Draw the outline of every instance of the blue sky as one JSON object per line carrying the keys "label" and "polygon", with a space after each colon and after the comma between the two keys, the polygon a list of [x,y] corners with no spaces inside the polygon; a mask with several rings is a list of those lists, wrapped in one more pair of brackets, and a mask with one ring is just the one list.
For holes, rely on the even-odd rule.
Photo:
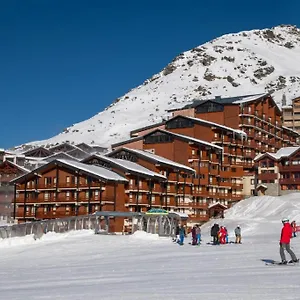
{"label": "blue sky", "polygon": [[84,1],[70,0],[0,0],[0,90],[1,108],[0,126],[1,130],[0,147],[7,148],[27,142],[49,138],[71,125],[91,117],[101,111],[117,98],[159,71],[181,52],[185,51],[223,34],[244,30],[259,29],[284,24],[300,25],[299,17],[300,1],[294,0],[277,4],[277,1],[234,1],[194,1],[160,0],[144,1],[104,0],[98,1],[88,0]]}

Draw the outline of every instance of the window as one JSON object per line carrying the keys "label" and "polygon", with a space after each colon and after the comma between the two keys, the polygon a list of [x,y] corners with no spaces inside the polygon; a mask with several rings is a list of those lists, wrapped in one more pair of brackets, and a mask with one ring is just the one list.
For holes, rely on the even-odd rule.
{"label": "window", "polygon": [[44,181],[45,179],[45,185],[51,185],[52,183],[52,177],[45,177]]}
{"label": "window", "polygon": [[254,179],[251,179],[251,185],[254,185]]}
{"label": "window", "polygon": [[190,128],[194,126],[194,125],[193,121],[189,119],[179,117],[175,119],[170,121],[166,124],[166,129],[179,128]]}
{"label": "window", "polygon": [[50,197],[49,192],[45,192],[44,195],[44,199],[45,201],[49,200],[49,195]]}
{"label": "window", "polygon": [[224,109],[223,105],[220,104],[215,102],[208,101],[203,104],[196,107],[196,113],[201,113],[218,112],[222,112]]}
{"label": "window", "polygon": [[147,144],[164,143],[168,143],[173,142],[174,139],[172,135],[168,134],[166,134],[159,132],[157,132],[155,133],[145,137],[144,139],[144,143]]}

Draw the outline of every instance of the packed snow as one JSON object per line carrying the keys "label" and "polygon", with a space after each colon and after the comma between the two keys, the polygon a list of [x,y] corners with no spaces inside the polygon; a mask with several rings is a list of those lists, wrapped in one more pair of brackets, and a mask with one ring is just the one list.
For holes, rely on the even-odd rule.
{"label": "packed snow", "polygon": [[[300,287],[298,280],[300,265],[290,266],[266,266],[262,259],[272,259],[279,260],[279,239],[281,227],[281,219],[285,217],[300,222],[300,210],[299,193],[281,197],[254,197],[242,201],[226,212],[224,219],[212,220],[202,226],[202,244],[198,246],[190,246],[190,235],[183,246],[173,243],[170,238],[162,237],[139,231],[132,235],[96,235],[91,231],[87,230],[62,234],[48,233],[39,240],[34,240],[32,236],[7,240],[0,240],[1,274],[0,294],[2,299],[62,299],[66,300],[99,299],[146,299],[200,299],[213,300],[217,299],[244,300],[262,299],[266,300],[287,299],[299,299]],[[242,229],[242,244],[210,245],[210,228],[215,222],[228,227],[230,241],[234,240],[234,228],[239,224]],[[300,256],[300,236],[291,240],[291,245],[296,255]]]}
{"label": "packed snow", "polygon": [[277,103],[281,106],[282,95],[286,96],[287,104],[290,104],[293,98],[300,96],[300,73],[299,69],[300,57],[300,29],[294,26],[283,25],[269,29],[246,31],[233,34],[228,34],[215,39],[193,49],[180,54],[161,71],[145,81],[139,86],[131,90],[126,94],[117,99],[112,99],[112,104],[103,111],[89,119],[71,126],[55,137],[42,141],[29,143],[36,146],[54,144],[66,141],[75,142],[95,143],[106,147],[129,138],[129,132],[138,128],[150,125],[170,116],[167,110],[185,105],[195,99],[206,99],[218,96],[227,97],[265,93],[271,93]]}

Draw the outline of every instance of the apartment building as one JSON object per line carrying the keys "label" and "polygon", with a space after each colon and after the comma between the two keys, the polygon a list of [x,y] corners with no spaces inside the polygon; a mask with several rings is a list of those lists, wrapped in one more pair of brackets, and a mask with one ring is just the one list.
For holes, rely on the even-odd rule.
{"label": "apartment building", "polygon": [[298,133],[300,133],[300,97],[299,97],[292,99],[291,105],[284,105],[282,106],[283,124],[286,127],[297,132]]}
{"label": "apartment building", "polygon": [[261,195],[262,194],[276,196],[286,194],[300,190],[300,147],[285,147],[287,148],[282,148],[275,153],[266,153],[258,155],[254,160],[257,166],[257,174],[258,182],[257,189]]}
{"label": "apartment building", "polygon": [[[26,174],[11,181],[14,185],[13,216],[19,222],[66,217],[90,214],[100,210],[117,211],[122,211],[124,207],[124,199],[126,178],[110,170],[97,166],[89,165],[74,161],[73,160],[54,160]],[[115,230],[121,231],[123,224],[119,223],[115,220]]]}

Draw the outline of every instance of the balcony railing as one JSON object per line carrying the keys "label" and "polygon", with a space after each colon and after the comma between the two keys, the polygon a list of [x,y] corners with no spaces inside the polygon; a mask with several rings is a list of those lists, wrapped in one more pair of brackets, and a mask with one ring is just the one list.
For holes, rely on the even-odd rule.
{"label": "balcony railing", "polygon": [[300,178],[283,178],[279,180],[279,183],[282,184],[300,184]]}

